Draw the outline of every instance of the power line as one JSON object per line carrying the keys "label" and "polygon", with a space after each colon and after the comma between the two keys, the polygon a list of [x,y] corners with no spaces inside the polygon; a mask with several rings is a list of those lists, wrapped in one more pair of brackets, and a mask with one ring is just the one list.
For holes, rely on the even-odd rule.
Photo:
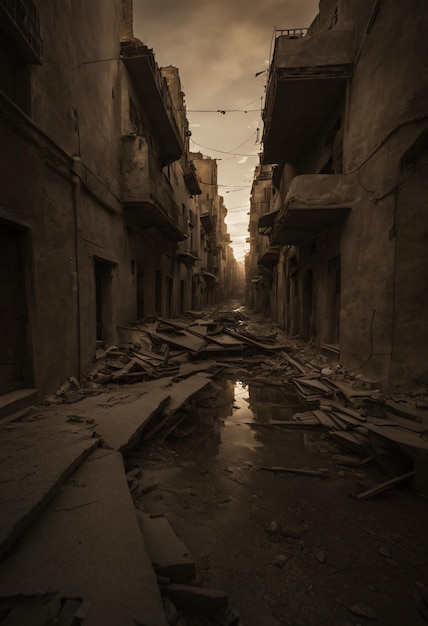
{"label": "power line", "polygon": [[245,110],[233,109],[232,110],[228,109],[206,110],[193,110],[187,109],[187,113],[219,113],[223,115],[227,113],[235,112],[236,113],[242,113],[246,114],[252,112],[258,112],[261,110],[257,109],[249,109]]}
{"label": "power line", "polygon": [[251,154],[237,153],[229,151],[218,150],[213,148],[202,145],[192,139],[191,140],[192,144],[193,143],[197,146],[205,149],[224,154],[231,154],[235,156],[241,156],[256,157],[259,155],[257,154]]}

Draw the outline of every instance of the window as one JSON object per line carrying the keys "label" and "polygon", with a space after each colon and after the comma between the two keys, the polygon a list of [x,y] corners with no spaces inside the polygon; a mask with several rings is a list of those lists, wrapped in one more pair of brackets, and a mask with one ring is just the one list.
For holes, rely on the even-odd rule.
{"label": "window", "polygon": [[30,74],[28,64],[41,64],[42,48],[42,42],[40,32],[39,15],[35,6],[31,0],[0,0],[0,29],[2,37],[0,37],[0,90],[28,115],[31,115],[31,89]]}

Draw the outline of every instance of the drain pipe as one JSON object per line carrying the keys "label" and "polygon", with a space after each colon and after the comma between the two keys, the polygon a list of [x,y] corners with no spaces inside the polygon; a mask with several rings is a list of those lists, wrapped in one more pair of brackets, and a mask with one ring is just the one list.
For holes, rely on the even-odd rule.
{"label": "drain pipe", "polygon": [[82,363],[81,310],[80,284],[81,280],[81,255],[80,251],[83,234],[83,229],[81,215],[81,189],[82,163],[79,156],[72,156],[73,162],[72,168],[73,174],[71,179],[73,186],[73,206],[74,228],[74,245],[75,261],[76,283],[76,295],[77,313],[76,320],[78,365],[78,369],[77,373],[79,382],[81,381],[82,369]]}

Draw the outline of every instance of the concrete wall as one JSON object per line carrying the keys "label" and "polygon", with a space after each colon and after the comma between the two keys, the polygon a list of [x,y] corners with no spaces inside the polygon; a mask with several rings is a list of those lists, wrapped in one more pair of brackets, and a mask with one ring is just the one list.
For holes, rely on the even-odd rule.
{"label": "concrete wall", "polygon": [[[345,227],[342,242],[343,282],[346,287],[343,291],[341,322],[341,354],[350,367],[357,367],[366,361],[364,371],[388,384],[410,384],[416,374],[420,375],[420,367],[399,367],[393,362],[398,359],[410,365],[409,351],[418,362],[423,352],[421,343],[409,337],[407,326],[394,317],[395,300],[403,302],[412,309],[425,289],[421,276],[426,268],[425,256],[413,255],[413,271],[407,273],[407,282],[412,284],[413,295],[409,302],[409,294],[396,292],[405,285],[397,282],[397,247],[408,246],[409,252],[417,240],[411,229],[400,233],[400,244],[396,235],[397,184],[402,156],[428,123],[418,119],[428,111],[428,67],[425,32],[428,25],[428,14],[424,2],[414,2],[411,10],[390,0],[382,3],[355,68],[349,96],[348,131],[345,136],[344,165],[346,171],[357,169],[360,187],[356,192],[356,206]],[[391,336],[408,347],[403,360],[391,340]],[[420,230],[424,222],[420,213],[416,208],[414,218],[419,218],[415,230]],[[395,373],[391,379],[389,372],[391,364]],[[427,192],[423,187],[418,186],[419,192]]]}
{"label": "concrete wall", "polygon": [[[333,155],[339,141],[343,143],[343,159],[339,162],[333,158],[330,173],[347,174],[351,182],[352,210],[345,222],[326,228],[298,251],[285,247],[275,272],[277,320],[292,334],[296,332],[305,338],[313,337],[319,349],[325,344],[334,343],[334,276],[340,270],[340,303],[339,326],[340,359],[346,367],[376,379],[385,386],[410,386],[417,380],[427,380],[426,283],[428,265],[426,249],[426,221],[421,199],[427,196],[425,168],[426,162],[428,115],[428,63],[425,34],[428,28],[428,11],[423,0],[416,0],[410,8],[393,0],[358,2],[326,0],[320,2],[320,16],[314,23],[310,34],[314,45],[318,32],[352,27],[356,34],[353,72],[345,96],[338,101],[316,138],[297,164],[286,164],[276,199],[276,208],[280,208],[287,196],[293,176],[303,173],[313,175],[322,171],[328,154]],[[332,146],[327,145],[337,119],[341,120]],[[291,258],[298,259],[291,277]],[[312,298],[308,297],[308,284],[312,280]]]}
{"label": "concrete wall", "polygon": [[[7,232],[19,232],[25,277],[22,298],[25,303],[25,376],[22,384],[37,387],[39,400],[56,389],[71,375],[79,377],[91,366],[101,328],[97,317],[97,296],[103,310],[102,337],[108,345],[117,342],[117,327],[139,317],[154,314],[174,315],[191,304],[191,273],[176,260],[177,243],[159,228],[137,225],[130,220],[122,203],[122,136],[138,132],[152,145],[143,103],[138,103],[141,120],[131,120],[130,97],[138,101],[126,69],[119,57],[121,36],[127,39],[133,36],[129,2],[119,0],[51,0],[35,1],[39,12],[44,51],[42,66],[28,66],[31,85],[30,119],[0,92],[0,163],[4,177],[0,198],[0,227]],[[157,171],[157,188],[167,187],[180,213],[178,227],[186,228],[186,216],[191,203],[184,181],[181,161]],[[177,87],[178,71],[169,71]],[[186,283],[183,303],[181,281]],[[188,122],[182,117],[183,133]],[[123,7],[126,19],[122,30]]]}

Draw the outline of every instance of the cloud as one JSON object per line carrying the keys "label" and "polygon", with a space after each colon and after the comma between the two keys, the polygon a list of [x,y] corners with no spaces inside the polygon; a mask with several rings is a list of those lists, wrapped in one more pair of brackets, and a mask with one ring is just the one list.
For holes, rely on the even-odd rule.
{"label": "cloud", "polygon": [[[192,138],[207,149],[191,144],[192,148],[218,160],[218,182],[223,185],[237,186],[242,184],[242,164],[254,163],[247,178],[251,178],[261,147],[256,141],[256,135],[248,138],[252,129],[260,128],[259,137],[262,131],[261,108],[263,104],[266,72],[255,78],[255,73],[264,69],[269,62],[274,29],[308,27],[318,12],[318,0],[266,0],[257,3],[246,0],[197,0],[134,0],[134,34],[153,49],[157,63],[161,66],[173,65],[178,67],[188,112],[187,116],[191,127],[198,129]],[[245,179],[245,189],[226,195],[226,207],[228,199],[232,205],[244,205],[249,199],[251,184]],[[238,260],[243,257],[241,241],[249,236],[241,215],[239,226],[241,234],[233,234],[234,246]],[[241,112],[227,112],[224,116],[216,111],[241,108]],[[233,158],[231,153],[238,153],[239,158]],[[196,113],[195,109],[207,112]]]}

